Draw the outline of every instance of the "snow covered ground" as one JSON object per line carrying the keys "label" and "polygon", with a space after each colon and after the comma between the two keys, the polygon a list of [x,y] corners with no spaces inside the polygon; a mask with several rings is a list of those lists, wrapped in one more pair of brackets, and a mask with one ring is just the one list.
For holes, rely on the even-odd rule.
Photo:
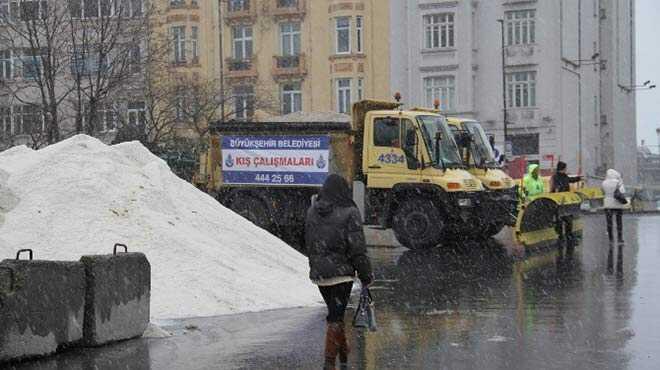
{"label": "snow covered ground", "polygon": [[165,163],[137,142],[108,146],[91,137],[79,135],[37,151],[21,146],[0,153],[0,259],[13,258],[17,249],[33,248],[36,259],[61,260],[78,260],[82,254],[110,254],[114,243],[128,244],[129,251],[144,252],[152,265],[152,319],[159,319],[209,316],[290,307],[315,305],[322,301],[317,289],[308,279],[308,267],[306,259],[277,238],[224,207],[209,196],[174,175]]}

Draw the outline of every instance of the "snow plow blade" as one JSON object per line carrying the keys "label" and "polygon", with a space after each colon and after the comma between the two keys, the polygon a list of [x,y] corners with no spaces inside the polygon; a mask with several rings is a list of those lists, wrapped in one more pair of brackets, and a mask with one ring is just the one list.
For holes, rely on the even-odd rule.
{"label": "snow plow blade", "polygon": [[582,232],[582,224],[579,219],[580,209],[583,200],[580,194],[572,192],[565,192],[561,193],[552,193],[544,194],[530,201],[520,208],[518,214],[515,228],[514,229],[514,239],[516,243],[527,248],[541,248],[554,246],[559,239],[559,235],[556,229],[557,221],[560,217],[573,216],[573,226],[572,228],[574,235],[579,236]]}
{"label": "snow plow blade", "polygon": [[581,197],[583,202],[588,204],[589,209],[594,209],[599,208],[603,206],[604,194],[600,187],[584,187],[575,190],[576,193]]}

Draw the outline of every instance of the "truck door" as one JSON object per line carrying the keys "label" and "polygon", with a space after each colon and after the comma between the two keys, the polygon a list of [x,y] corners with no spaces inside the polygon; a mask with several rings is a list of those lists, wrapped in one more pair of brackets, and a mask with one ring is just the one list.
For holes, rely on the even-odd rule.
{"label": "truck door", "polygon": [[413,122],[409,119],[394,117],[376,117],[371,123],[372,129],[368,139],[370,142],[365,143],[367,150],[365,162],[367,166],[364,171],[368,176],[367,188],[391,189],[396,183],[409,182],[420,182],[421,168],[419,158],[419,148],[420,142],[417,130]]}

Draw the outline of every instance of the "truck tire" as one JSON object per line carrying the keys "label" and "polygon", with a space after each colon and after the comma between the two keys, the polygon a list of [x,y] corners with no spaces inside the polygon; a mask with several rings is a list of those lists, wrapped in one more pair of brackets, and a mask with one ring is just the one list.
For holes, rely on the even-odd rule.
{"label": "truck tire", "polygon": [[258,198],[254,196],[245,194],[238,194],[231,203],[229,208],[250,221],[257,226],[264,229],[273,232],[272,227],[273,223],[266,205]]}
{"label": "truck tire", "polygon": [[405,247],[412,250],[419,250],[432,248],[438,245],[442,240],[442,234],[445,223],[445,218],[441,211],[429,200],[418,198],[408,199],[401,202],[395,212],[393,219],[393,230],[398,241]]}

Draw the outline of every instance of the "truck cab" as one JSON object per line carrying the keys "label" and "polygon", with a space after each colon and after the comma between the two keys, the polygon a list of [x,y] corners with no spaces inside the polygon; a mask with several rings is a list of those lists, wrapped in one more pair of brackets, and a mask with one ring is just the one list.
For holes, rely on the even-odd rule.
{"label": "truck cab", "polygon": [[367,110],[357,103],[354,109],[354,117],[364,117],[358,124],[363,126],[362,180],[365,187],[365,221],[369,224],[378,224],[385,228],[392,228],[399,242],[408,248],[415,249],[427,248],[438,244],[443,240],[475,237],[479,218],[475,211],[481,202],[483,187],[480,181],[467,171],[461,159],[457,145],[444,117],[436,113],[396,110]]}
{"label": "truck cab", "polygon": [[479,180],[484,188],[484,200],[482,206],[490,212],[485,213],[484,231],[485,236],[491,236],[499,233],[504,226],[515,226],[518,200],[515,182],[500,167],[485,132],[479,121],[466,118],[454,117],[447,117],[447,121],[458,142],[463,163],[467,166],[469,172]]}

